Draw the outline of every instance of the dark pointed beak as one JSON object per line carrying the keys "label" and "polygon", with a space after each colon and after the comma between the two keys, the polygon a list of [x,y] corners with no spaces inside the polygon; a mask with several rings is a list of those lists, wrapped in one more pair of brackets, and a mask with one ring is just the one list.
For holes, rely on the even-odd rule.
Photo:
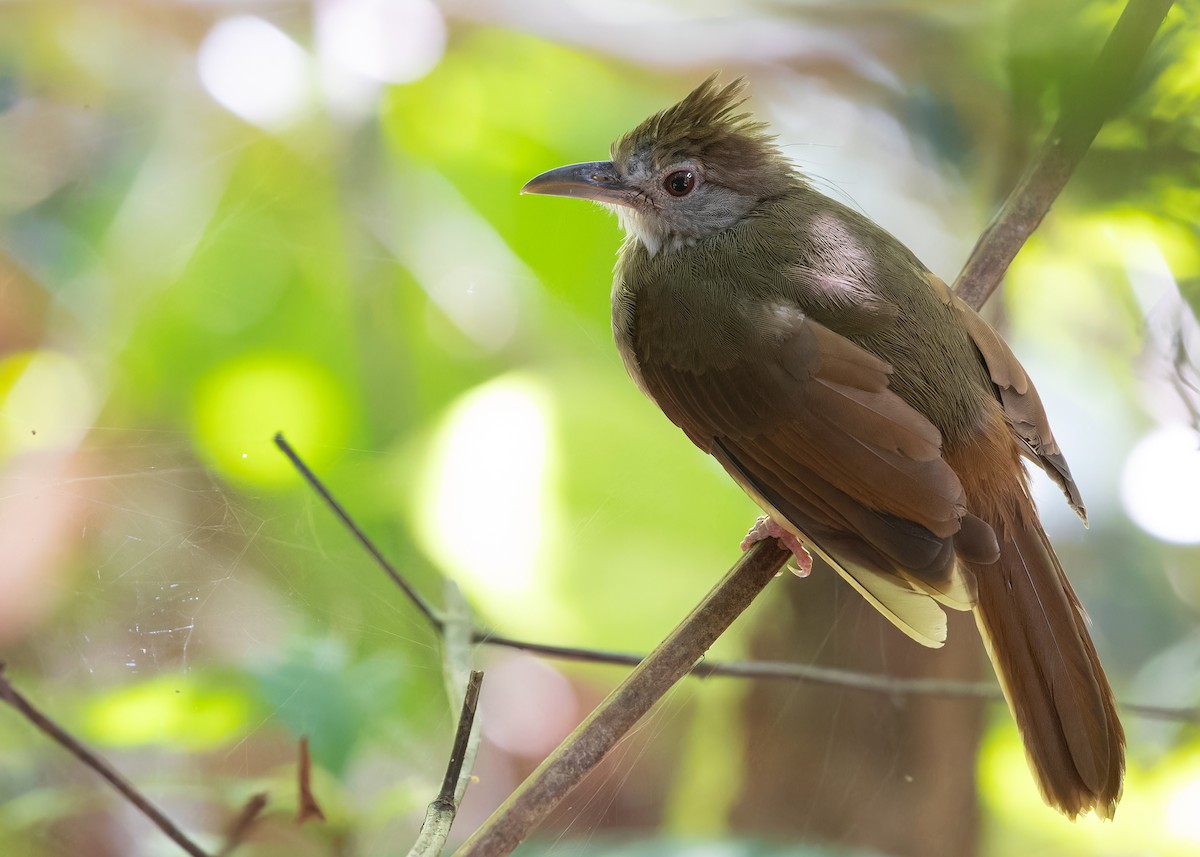
{"label": "dark pointed beak", "polygon": [[638,193],[619,178],[612,162],[591,162],[565,166],[545,172],[528,181],[522,189],[521,193],[561,196],[586,199],[604,203],[631,206]]}

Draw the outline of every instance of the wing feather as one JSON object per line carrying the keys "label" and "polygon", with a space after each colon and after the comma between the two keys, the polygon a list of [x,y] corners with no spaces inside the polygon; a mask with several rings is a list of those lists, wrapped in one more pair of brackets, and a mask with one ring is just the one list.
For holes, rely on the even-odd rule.
{"label": "wing feather", "polygon": [[897,574],[881,571],[862,563],[849,560],[845,551],[836,551],[827,541],[805,530],[796,520],[801,518],[793,509],[790,514],[773,505],[770,498],[763,495],[758,482],[718,443],[713,454],[741,486],[767,513],[801,539],[879,612],[885,618],[914,641],[931,648],[939,648],[945,643],[947,626],[945,614],[934,598]]}
{"label": "wing feather", "polygon": [[966,512],[962,485],[941,454],[941,435],[935,426],[888,387],[891,365],[797,311],[767,359],[749,357],[726,367],[697,371],[652,359],[638,365],[648,391],[666,414],[700,446],[714,455],[761,507],[803,539],[894,624],[923,645],[938,646],[945,639],[945,616],[939,604],[966,610],[974,603],[974,579],[955,561],[955,541]]}
{"label": "wing feather", "polygon": [[1023,455],[1038,465],[1063,492],[1071,509],[1087,524],[1087,513],[1080,493],[1065,458],[1052,433],[1046,411],[1038,393],[1026,371],[999,333],[972,308],[952,293],[945,283],[932,274],[928,274],[931,285],[938,291],[945,303],[951,307],[971,338],[988,372],[1012,433]]}

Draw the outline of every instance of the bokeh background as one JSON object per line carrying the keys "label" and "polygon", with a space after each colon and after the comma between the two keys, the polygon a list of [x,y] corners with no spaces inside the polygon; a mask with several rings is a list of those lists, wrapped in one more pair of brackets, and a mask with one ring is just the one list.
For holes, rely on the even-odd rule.
{"label": "bokeh background", "polygon": [[[506,634],[555,643],[644,652],[668,632],[734,560],[755,511],[733,484],[636,393],[610,343],[607,293],[620,230],[610,214],[577,202],[517,195],[528,177],[562,163],[603,158],[612,139],[716,70],[751,78],[754,110],[775,127],[785,150],[822,189],[890,229],[949,281],[1111,29],[1122,3],[1072,0],[816,0],[798,3],[661,0],[349,0],[230,2],[40,0],[0,3],[0,654],[15,685],[114,762],[202,843],[213,848],[247,796],[265,788],[272,803],[241,854],[362,855],[406,851],[443,774],[453,727],[436,637],[270,443],[281,429],[415,585],[437,602],[447,578],[464,589],[480,621]],[[1200,703],[1200,485],[1196,306],[1200,301],[1200,21],[1195,3],[1177,3],[1129,95],[987,309],[1036,378],[1091,512],[1085,532],[1044,479],[1034,480],[1047,526],[1091,615],[1096,641],[1121,700],[1191,708]],[[1194,726],[1129,716],[1129,783],[1115,823],[1068,823],[1041,805],[1004,706],[796,684],[686,680],[555,815],[526,853],[1187,855],[1200,851],[1200,739]],[[929,654],[882,622],[830,573],[777,580],[713,653],[969,680],[988,675],[970,620],[953,625],[947,649]],[[96,778],[6,708],[0,708],[0,838],[4,855],[166,855],[177,850]],[[454,838],[459,842],[623,675],[622,667],[567,665],[482,646],[484,744]],[[296,741],[309,735],[326,823],[295,826]]]}

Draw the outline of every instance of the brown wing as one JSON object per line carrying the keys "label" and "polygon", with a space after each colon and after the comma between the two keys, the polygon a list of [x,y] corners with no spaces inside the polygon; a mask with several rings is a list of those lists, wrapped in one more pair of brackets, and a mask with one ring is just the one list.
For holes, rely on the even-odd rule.
{"label": "brown wing", "polygon": [[963,610],[974,602],[973,582],[960,573],[954,557],[954,539],[965,513],[963,490],[956,475],[941,457],[941,436],[934,425],[887,388],[890,365],[797,311],[767,352],[725,368],[694,371],[647,358],[638,362],[643,384],[662,410],[702,448],[714,455],[749,494],[781,523],[790,526],[903,631],[926,645],[937,646],[945,639],[945,616],[933,599]]}
{"label": "brown wing", "polygon": [[1087,523],[1086,509],[1062,452],[1054,438],[1043,403],[1026,371],[998,332],[967,304],[952,293],[943,281],[929,273],[930,282],[956,314],[973,341],[987,369],[1009,424],[1024,456],[1038,465],[1062,490],[1071,508]]}

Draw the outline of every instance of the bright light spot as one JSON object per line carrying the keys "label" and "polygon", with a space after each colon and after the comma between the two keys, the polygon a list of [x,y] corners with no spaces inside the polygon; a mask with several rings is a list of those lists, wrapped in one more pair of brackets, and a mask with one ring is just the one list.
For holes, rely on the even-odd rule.
{"label": "bright light spot", "polygon": [[283,126],[297,117],[305,107],[309,89],[308,57],[304,50],[278,28],[259,17],[244,15],[226,19],[216,24],[205,38],[198,52],[198,70],[201,81],[212,97],[226,109],[253,124],[268,128]]}
{"label": "bright light spot", "polygon": [[1166,828],[1172,835],[1200,844],[1200,781],[1200,777],[1186,783],[1172,792],[1166,803],[1164,811]]}
{"label": "bright light spot", "polygon": [[347,428],[347,406],[334,377],[323,367],[299,356],[275,355],[241,358],[225,363],[203,379],[196,388],[194,409],[194,428],[197,446],[224,475],[259,485],[288,484],[297,477],[288,460],[272,446],[275,433],[281,431],[313,467],[329,459],[332,451],[343,445]]}
{"label": "bright light spot", "polygon": [[450,568],[454,577],[469,581],[495,598],[527,597],[544,556],[548,522],[555,511],[548,485],[553,446],[550,423],[550,406],[542,390],[529,380],[508,375],[467,392],[451,409],[437,437],[428,472],[419,491],[419,533],[429,552]]}
{"label": "bright light spot", "polygon": [[94,415],[95,398],[92,384],[75,360],[59,352],[44,350],[11,354],[0,361],[0,456],[29,450],[74,445],[88,428]]}
{"label": "bright light spot", "polygon": [[1145,531],[1165,541],[1190,544],[1200,542],[1200,436],[1186,426],[1177,424],[1159,427],[1142,436],[1126,460],[1121,477],[1121,497],[1127,513]]}
{"label": "bright light spot", "polygon": [[[430,210],[421,222],[412,224],[410,263],[420,282],[437,307],[460,331],[480,347],[488,351],[498,350],[510,342],[517,331],[520,313],[519,301],[514,285],[519,273],[508,252],[495,246],[494,234],[487,225],[470,215]],[[461,252],[464,243],[473,249],[468,255]]]}
{"label": "bright light spot", "polygon": [[590,0],[574,0],[569,4],[575,8],[576,14],[609,24],[617,24],[625,27],[643,25],[679,24],[681,20],[681,14],[679,9],[656,3],[647,3],[642,0],[607,0],[603,3],[595,3]]}
{"label": "bright light spot", "polygon": [[461,266],[447,268],[437,278],[423,283],[432,299],[460,330],[477,344],[489,351],[497,350],[510,342],[517,330],[519,310],[515,292],[507,278],[507,270],[485,269],[479,265],[477,260],[470,260]]}
{"label": "bright light spot", "polygon": [[446,28],[440,12],[429,0],[327,0],[318,7],[317,37],[322,61],[331,61],[372,80],[391,83],[413,82],[429,73],[441,59],[446,43]]}
{"label": "bright light spot", "polygon": [[83,716],[84,728],[95,741],[111,746],[141,746],[158,744],[197,750],[209,750],[236,738],[245,731],[252,705],[242,693],[223,687],[211,687],[184,675],[173,675],[117,688],[92,700],[85,709]]}
{"label": "bright light spot", "polygon": [[491,352],[508,345],[518,331],[526,293],[520,290],[525,284],[536,281],[536,275],[520,261],[486,218],[445,178],[432,171],[409,169],[401,174],[396,184],[379,195],[380,211],[368,219],[376,236],[409,268],[435,305],[430,307],[431,335],[449,350],[460,350],[463,344],[450,337],[438,340],[446,318],[478,348]]}

